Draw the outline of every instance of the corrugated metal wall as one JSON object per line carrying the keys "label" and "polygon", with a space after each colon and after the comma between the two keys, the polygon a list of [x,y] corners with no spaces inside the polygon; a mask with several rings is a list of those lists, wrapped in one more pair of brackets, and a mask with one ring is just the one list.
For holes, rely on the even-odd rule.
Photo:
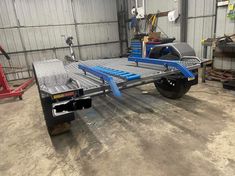
{"label": "corrugated metal wall", "polygon": [[[201,39],[212,38],[214,34],[214,28],[216,5],[216,0],[188,0],[188,20],[187,26],[188,24],[187,38],[187,42],[195,49],[197,56],[202,57],[203,52],[201,43]],[[211,51],[208,53],[210,57],[211,55]]]}
{"label": "corrugated metal wall", "polygon": [[[120,49],[118,25],[116,0],[31,0],[0,0],[0,44],[9,52],[12,59],[8,62],[0,55],[0,62],[6,67],[14,66],[15,67],[23,67],[23,70],[19,69],[19,73],[15,74],[8,74],[8,80],[24,78],[30,76],[30,72],[28,71],[31,67],[33,61],[54,58],[63,59],[66,54],[69,54],[63,35],[68,36],[74,36],[74,46],[82,46],[74,48],[77,56],[83,59],[91,59],[111,57],[116,57],[120,55]],[[7,73],[11,71],[6,69]]]}
{"label": "corrugated metal wall", "polygon": [[116,0],[117,4],[118,17],[119,29],[119,34],[120,46],[121,54],[122,56],[127,54],[128,40],[128,8],[128,1],[126,0]]}
{"label": "corrugated metal wall", "polygon": [[[217,18],[215,23],[216,6],[217,0],[188,0],[188,30],[187,41],[195,50],[198,56],[201,57],[203,56],[203,51],[201,43],[201,39],[211,38],[215,36],[220,37],[225,35],[230,35],[235,33],[235,20],[230,20],[227,16],[227,12],[228,6],[218,7],[217,12]],[[214,68],[226,70],[231,70],[231,69],[235,70],[235,59],[226,57],[218,58],[214,58],[213,64]],[[210,46],[208,49],[208,57],[212,59],[212,49]],[[214,30],[216,22],[216,31]]]}
{"label": "corrugated metal wall", "polygon": [[[165,1],[159,0],[146,0],[146,12],[147,14],[161,12],[174,10],[178,8],[179,10],[179,0],[163,0]],[[158,19],[158,24],[159,28],[156,30],[159,31],[163,31],[170,37],[175,37],[176,39],[176,41],[180,41],[180,25],[179,20],[177,23],[168,21],[168,17],[161,17],[159,18]],[[160,30],[159,27],[160,28],[162,29]]]}
{"label": "corrugated metal wall", "polygon": [[[235,33],[235,22],[234,20],[230,20],[227,16],[227,10],[228,6],[221,6],[223,7],[218,7],[217,14],[217,21],[216,36],[219,37],[223,36],[224,34],[229,35],[231,35]],[[214,67],[218,69],[229,70],[235,70],[235,58],[221,57],[223,58],[214,58]]]}
{"label": "corrugated metal wall", "polygon": [[219,37],[223,36],[225,34],[230,35],[235,33],[235,22],[234,20],[230,20],[227,16],[227,12],[228,6],[220,6],[222,7],[218,7],[217,16],[217,21],[216,36]]}

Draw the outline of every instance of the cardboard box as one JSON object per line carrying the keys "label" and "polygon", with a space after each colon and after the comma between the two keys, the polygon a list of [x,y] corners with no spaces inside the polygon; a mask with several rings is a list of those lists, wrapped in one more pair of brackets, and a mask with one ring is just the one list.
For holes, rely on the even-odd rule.
{"label": "cardboard box", "polygon": [[149,41],[149,36],[144,36],[143,41],[145,43]]}
{"label": "cardboard box", "polygon": [[153,40],[158,39],[162,38],[161,37],[161,32],[153,32],[149,33],[149,39]]}

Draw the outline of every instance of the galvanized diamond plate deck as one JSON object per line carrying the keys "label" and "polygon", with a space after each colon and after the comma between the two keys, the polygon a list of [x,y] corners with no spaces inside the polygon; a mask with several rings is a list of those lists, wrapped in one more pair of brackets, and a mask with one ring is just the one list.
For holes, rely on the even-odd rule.
{"label": "galvanized diamond plate deck", "polygon": [[[80,82],[81,87],[83,88],[86,94],[96,94],[103,93],[104,89],[108,89],[108,85],[104,85],[100,79],[90,74],[85,75],[83,71],[77,68],[79,64],[83,64],[89,66],[103,66],[114,69],[129,72],[136,74],[141,74],[141,79],[131,81],[127,81],[123,79],[117,77],[113,77],[115,81],[120,88],[125,88],[138,85],[145,84],[152,82],[160,77],[169,75],[174,73],[178,73],[180,71],[170,67],[168,71],[164,66],[148,64],[143,63],[139,63],[138,68],[134,62],[129,62],[127,58],[116,58],[114,59],[102,59],[94,60],[82,61],[71,63],[65,66],[66,70],[70,77]],[[186,61],[181,61],[181,64],[185,65],[189,70],[195,69],[200,67],[200,63],[195,59],[189,59]]]}

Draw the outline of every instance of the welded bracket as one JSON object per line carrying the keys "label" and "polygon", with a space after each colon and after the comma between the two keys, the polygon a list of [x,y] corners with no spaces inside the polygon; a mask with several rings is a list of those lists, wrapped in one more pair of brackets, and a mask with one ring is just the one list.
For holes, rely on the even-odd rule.
{"label": "welded bracket", "polygon": [[79,69],[82,69],[86,74],[86,72],[91,74],[97,77],[98,77],[104,81],[106,81],[109,85],[114,95],[114,96],[119,97],[121,97],[121,93],[117,85],[113,79],[114,78],[110,76],[92,67],[87,66],[82,64],[78,65]]}
{"label": "welded bracket", "polygon": [[134,57],[130,57],[129,56],[128,61],[136,62],[138,64],[139,62],[144,63],[152,64],[161,65],[165,66],[166,68],[171,67],[173,67],[177,69],[187,78],[189,79],[187,80],[194,80],[195,78],[194,74],[183,65],[179,62],[181,61],[173,61],[157,59],[145,58]]}

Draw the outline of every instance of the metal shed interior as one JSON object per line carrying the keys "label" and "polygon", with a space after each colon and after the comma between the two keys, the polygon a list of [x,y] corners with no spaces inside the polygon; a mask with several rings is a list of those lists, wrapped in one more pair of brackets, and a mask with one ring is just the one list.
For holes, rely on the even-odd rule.
{"label": "metal shed interior", "polygon": [[90,59],[113,57],[116,57],[120,55],[120,47],[117,12],[117,4],[116,0],[98,0],[94,1],[90,0],[45,0],[41,1],[13,0],[3,0],[0,4],[0,10],[1,14],[0,21],[0,40],[6,50],[13,59],[7,63],[1,55],[1,62],[6,66],[14,65],[16,67],[22,67],[25,69],[16,74],[8,74],[8,80],[26,78],[30,76],[31,65],[33,61],[46,59],[47,58],[56,58],[63,59],[67,52],[67,48],[64,36],[74,36],[74,44],[77,56],[85,60]]}
{"label": "metal shed interior", "polygon": [[131,176],[235,176],[235,33],[235,0],[0,0],[0,176]]}
{"label": "metal shed interior", "polygon": [[[8,80],[12,80],[26,78],[31,76],[31,66],[33,61],[49,58],[56,58],[63,59],[68,52],[68,47],[67,47],[63,36],[73,36],[75,49],[77,56],[83,60],[91,59],[117,57],[126,53],[128,42],[130,43],[129,28],[128,20],[131,16],[130,11],[135,4],[135,0],[44,0],[40,1],[14,0],[2,0],[0,4],[0,40],[3,46],[10,55],[13,60],[7,61],[0,55],[1,62],[6,67],[12,66],[22,68],[14,71],[8,69],[7,74]],[[216,0],[198,0],[180,1],[166,0],[163,4],[161,0],[149,0],[145,1],[146,14],[160,11],[166,11],[178,8],[181,10],[187,8],[187,17],[183,20],[178,21],[174,23],[169,23],[166,16],[159,18],[158,23],[159,28],[169,37],[175,37],[177,41],[183,41],[188,43],[195,49],[197,56],[202,57],[203,55],[201,40],[210,37],[228,35],[234,33],[234,23],[226,17],[227,10],[226,6],[220,7],[216,7]],[[217,64],[221,64],[225,60],[229,60],[227,67],[233,67],[229,65],[235,65],[234,61],[229,58],[225,58]],[[210,51],[208,56],[212,56]]]}

